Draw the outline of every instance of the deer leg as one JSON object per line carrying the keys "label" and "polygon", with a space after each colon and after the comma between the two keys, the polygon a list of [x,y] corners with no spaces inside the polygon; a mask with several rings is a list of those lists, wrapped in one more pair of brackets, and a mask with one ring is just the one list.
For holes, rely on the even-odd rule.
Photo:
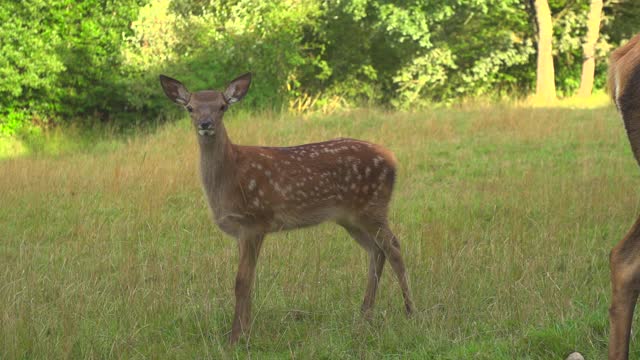
{"label": "deer leg", "polygon": [[406,269],[401,254],[399,241],[390,229],[385,221],[372,225],[368,226],[368,233],[373,238],[388,260],[399,281],[404,301],[405,308],[407,315],[411,315],[415,309],[411,297],[406,275]]}
{"label": "deer leg", "polygon": [[239,254],[239,261],[238,270],[235,283],[235,291],[236,301],[234,318],[229,343],[234,344],[239,340],[240,336],[249,332],[250,322],[251,300],[251,290],[255,276],[255,269],[261,246],[264,238],[264,234],[249,236],[241,236],[238,238]]}
{"label": "deer leg", "polygon": [[368,275],[368,281],[367,288],[361,309],[363,314],[367,317],[370,316],[371,310],[374,305],[378,286],[384,266],[386,258],[383,251],[376,246],[376,248],[369,251],[369,255],[370,261]]}
{"label": "deer leg", "polygon": [[365,317],[369,317],[371,313],[370,311],[375,303],[375,299],[379,282],[381,277],[385,262],[385,256],[383,251],[378,247],[373,238],[370,237],[369,234],[353,226],[345,224],[341,224],[349,233],[353,239],[361,245],[369,253],[369,259],[368,282],[361,310]]}
{"label": "deer leg", "polygon": [[628,359],[630,336],[633,314],[640,288],[640,217],[622,241],[615,246],[611,252],[610,261],[612,292],[612,303],[609,311],[610,325],[609,359]]}

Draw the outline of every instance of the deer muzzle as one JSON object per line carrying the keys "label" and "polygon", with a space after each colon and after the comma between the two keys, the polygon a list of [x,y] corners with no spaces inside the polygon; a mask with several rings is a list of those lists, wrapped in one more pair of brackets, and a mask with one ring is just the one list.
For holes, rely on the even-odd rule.
{"label": "deer muzzle", "polygon": [[208,121],[207,122],[203,122],[198,125],[198,134],[202,136],[210,136],[215,135],[215,130],[214,130],[212,122]]}

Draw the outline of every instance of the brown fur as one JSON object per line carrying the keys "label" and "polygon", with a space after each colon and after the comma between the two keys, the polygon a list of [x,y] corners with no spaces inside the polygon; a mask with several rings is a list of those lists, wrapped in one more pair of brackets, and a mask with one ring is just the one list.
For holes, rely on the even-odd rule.
{"label": "brown fur", "polygon": [[640,34],[634,37],[626,44],[613,52],[610,58],[608,83],[609,91],[621,114],[634,156],[640,164]]}
{"label": "brown fur", "polygon": [[[640,58],[640,47],[637,46],[640,41],[640,33],[631,39],[624,45],[613,51],[610,56],[608,74],[608,81],[607,83],[608,91],[613,100],[617,103],[617,98],[621,95],[630,76],[630,72],[636,67]],[[617,88],[621,90],[620,94],[617,93]]]}
{"label": "brown fur", "polygon": [[[222,118],[227,106],[241,99],[248,89],[251,76],[247,74],[233,80],[224,92],[204,91],[191,94],[176,80],[161,76],[162,87],[169,98],[191,110],[192,120],[198,134],[201,173],[203,188],[215,221],[222,231],[238,239],[240,260],[236,282],[236,306],[230,341],[235,344],[241,335],[249,331],[250,317],[250,296],[258,256],[264,237],[268,233],[314,225],[330,220],[342,226],[370,255],[368,283],[362,307],[363,312],[368,314],[374,303],[377,286],[386,258],[399,279],[407,313],[411,313],[413,308],[398,240],[388,227],[387,214],[396,174],[396,160],[392,153],[379,145],[352,139],[339,139],[291,147],[263,147],[234,145],[228,137]],[[211,131],[213,135],[201,135],[201,131]]]}
{"label": "brown fur", "polygon": [[[640,289],[640,217],[625,237],[612,250],[610,256],[610,264],[612,291],[612,300],[610,310],[610,324],[609,359],[628,359],[630,334],[633,314]],[[608,75],[608,89],[622,117],[635,158],[640,162],[640,33],[611,54]]]}

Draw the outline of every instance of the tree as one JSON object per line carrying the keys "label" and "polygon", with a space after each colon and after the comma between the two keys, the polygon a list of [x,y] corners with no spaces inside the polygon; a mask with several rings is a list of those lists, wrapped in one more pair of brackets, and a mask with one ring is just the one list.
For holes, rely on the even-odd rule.
{"label": "tree", "polygon": [[590,8],[587,23],[587,33],[583,45],[583,61],[580,87],[577,95],[585,97],[590,95],[593,87],[595,67],[595,48],[599,35],[602,15],[603,1],[601,0],[590,0]]}
{"label": "tree", "polygon": [[537,47],[538,51],[537,58],[536,92],[535,97],[540,100],[556,100],[556,95],[554,69],[552,49],[553,29],[550,7],[547,0],[534,0],[536,23],[537,23],[538,41]]}

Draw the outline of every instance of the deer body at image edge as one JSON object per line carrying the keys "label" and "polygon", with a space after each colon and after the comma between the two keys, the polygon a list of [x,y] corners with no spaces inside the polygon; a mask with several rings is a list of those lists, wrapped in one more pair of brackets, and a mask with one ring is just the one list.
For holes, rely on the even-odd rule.
{"label": "deer body at image edge", "polygon": [[[610,262],[612,297],[609,313],[610,321],[610,335],[608,356],[610,360],[628,359],[631,328],[634,310],[640,289],[640,217],[626,235],[612,250],[610,256]],[[608,89],[622,117],[634,157],[640,164],[640,35],[636,35],[630,41],[613,52],[610,58],[608,80]]]}
{"label": "deer body at image edge", "polygon": [[392,153],[377,144],[345,138],[291,147],[267,147],[235,145],[230,141],[222,120],[224,113],[230,105],[242,99],[247,92],[251,81],[251,74],[245,74],[233,80],[223,92],[209,90],[191,93],[177,80],[161,75],[160,79],[164,92],[170,99],[188,110],[197,134],[200,152],[200,169],[203,188],[215,221],[221,230],[237,239],[239,251],[239,263],[235,286],[236,306],[230,338],[231,343],[237,342],[241,335],[248,333],[250,324],[251,290],[254,281],[256,264],[265,235],[269,233],[315,225],[327,221],[333,221],[343,227],[369,254],[368,282],[361,310],[368,316],[374,303],[376,292],[385,261],[388,260],[400,283],[406,311],[409,315],[413,310],[405,269],[398,240],[389,228],[387,214],[396,175],[396,160]]}

